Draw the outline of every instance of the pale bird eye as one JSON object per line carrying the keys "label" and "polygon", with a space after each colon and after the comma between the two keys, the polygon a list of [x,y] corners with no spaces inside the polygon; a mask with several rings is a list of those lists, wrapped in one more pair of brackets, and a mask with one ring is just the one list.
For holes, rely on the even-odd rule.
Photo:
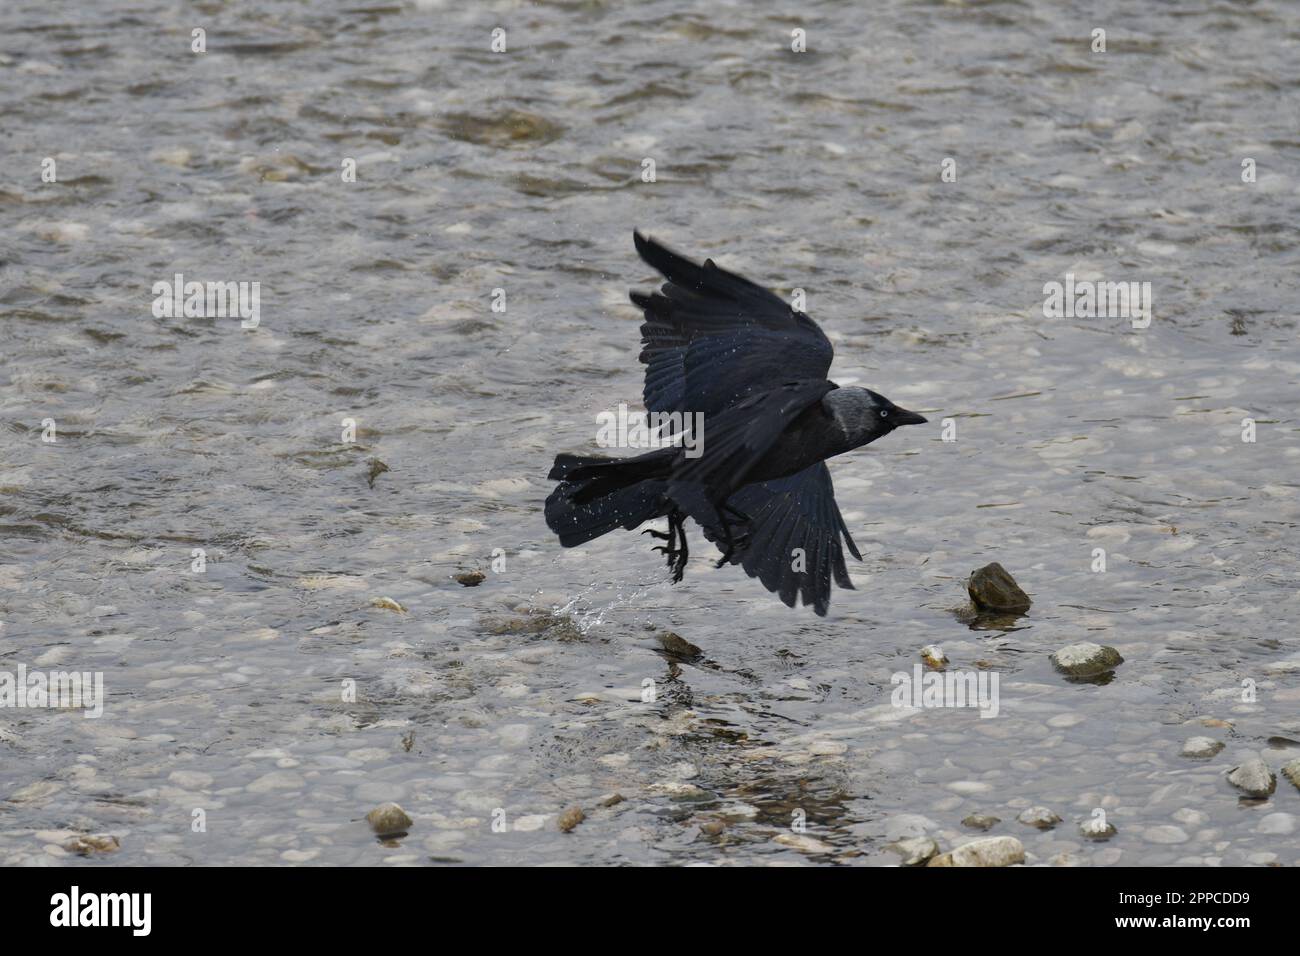
{"label": "pale bird eye", "polygon": [[882,418],[888,416],[888,410],[881,410],[880,415]]}

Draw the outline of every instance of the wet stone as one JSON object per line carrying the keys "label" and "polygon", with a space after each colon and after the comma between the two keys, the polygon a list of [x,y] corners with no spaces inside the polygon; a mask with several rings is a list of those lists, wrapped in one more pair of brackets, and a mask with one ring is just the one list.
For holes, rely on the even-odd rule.
{"label": "wet stone", "polygon": [[1001,822],[1000,818],[992,815],[984,814],[971,814],[961,821],[962,825],[972,829],[986,831],[992,828]]}
{"label": "wet stone", "polygon": [[885,848],[901,856],[901,866],[923,866],[939,853],[939,846],[933,839],[926,837],[918,837],[905,839],[888,845]]}
{"label": "wet stone", "polygon": [[1000,867],[1023,863],[1025,858],[1024,846],[1019,839],[1007,836],[996,836],[976,839],[947,853],[940,854],[929,861],[928,867]]}
{"label": "wet stone", "polygon": [[574,806],[564,811],[559,817],[557,821],[557,827],[562,832],[568,833],[585,820],[586,816],[581,807]]}
{"label": "wet stone", "polygon": [[1062,648],[1050,656],[1053,666],[1059,671],[1073,677],[1093,677],[1109,672],[1123,662],[1123,658],[1115,648],[1088,642],[1081,642]]}
{"label": "wet stone", "polygon": [[1079,824],[1079,833],[1087,839],[1099,841],[1106,840],[1116,835],[1118,829],[1104,817],[1097,816],[1086,819]]}
{"label": "wet stone", "polygon": [[1180,752],[1180,756],[1199,759],[1211,758],[1224,749],[1224,744],[1212,738],[1202,736],[1198,736],[1189,739],[1185,742]]}
{"label": "wet stone", "polygon": [[1048,808],[1039,806],[1029,808],[1021,812],[1017,817],[1018,821],[1029,826],[1042,830],[1052,829],[1062,818]]}
{"label": "wet stone", "polygon": [[116,852],[120,847],[120,840],[115,836],[104,834],[85,834],[77,837],[63,844],[63,850],[83,856]]}
{"label": "wet stone", "polygon": [[1230,783],[1249,796],[1258,798],[1270,796],[1276,790],[1276,777],[1261,758],[1251,758],[1230,771],[1227,778]]}
{"label": "wet stone", "polygon": [[395,836],[405,834],[411,828],[413,821],[399,805],[391,802],[382,804],[369,812],[366,818],[373,831],[380,837]]}
{"label": "wet stone", "polygon": [[693,659],[702,656],[702,650],[674,632],[664,631],[655,635],[656,640],[667,653],[686,659]]}
{"label": "wet stone", "polygon": [[950,661],[938,645],[927,645],[921,649],[920,653],[922,660],[927,667],[936,670],[942,670]]}
{"label": "wet stone", "polygon": [[1300,788],[1300,757],[1289,762],[1281,768],[1281,772],[1285,778],[1298,788]]}
{"label": "wet stone", "polygon": [[967,583],[969,596],[977,608],[988,611],[1022,613],[1028,611],[1031,605],[1031,600],[1014,579],[999,563],[995,562],[973,571]]}

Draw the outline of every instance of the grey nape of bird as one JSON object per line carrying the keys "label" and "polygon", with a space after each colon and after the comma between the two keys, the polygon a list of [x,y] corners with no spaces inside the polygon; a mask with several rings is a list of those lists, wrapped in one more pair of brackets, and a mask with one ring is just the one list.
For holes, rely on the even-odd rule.
{"label": "grey nape of bird", "polygon": [[903,425],[926,423],[925,418],[866,388],[840,387],[827,379],[834,348],[816,323],[771,292],[707,260],[700,266],[634,231],[635,246],[641,257],[668,280],[659,293],[631,292],[631,301],[643,311],[641,362],[646,366],[643,394],[646,411],[702,415],[703,428],[693,457],[681,442],[626,459],[558,454],[548,478],[559,482],[545,504],[545,520],[565,548],[579,545],[620,527],[631,531],[647,521],[668,518],[668,531],[644,530],[660,540],[675,582],[681,581],[688,555],[685,520],[689,515],[723,554],[716,565],[737,564],[792,608],[797,596],[820,615],[827,614],[832,575],[841,588],[853,588],[844,560],[840,537],[857,560],[862,560],[837,506],[826,460],[871,443]]}

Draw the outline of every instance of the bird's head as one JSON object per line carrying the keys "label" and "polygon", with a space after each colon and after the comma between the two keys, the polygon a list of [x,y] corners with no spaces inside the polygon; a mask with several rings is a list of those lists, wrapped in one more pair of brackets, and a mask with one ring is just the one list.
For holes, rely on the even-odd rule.
{"label": "bird's head", "polygon": [[881,394],[866,388],[846,387],[830,392],[826,399],[850,440],[852,447],[859,447],[884,436],[901,426],[926,423],[927,419],[919,414],[898,406]]}

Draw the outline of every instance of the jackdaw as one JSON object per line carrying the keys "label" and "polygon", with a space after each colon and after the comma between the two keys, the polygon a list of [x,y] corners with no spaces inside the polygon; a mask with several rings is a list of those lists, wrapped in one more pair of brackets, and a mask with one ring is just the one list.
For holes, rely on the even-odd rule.
{"label": "jackdaw", "polygon": [[706,260],[701,266],[634,231],[637,253],[668,280],[659,293],[631,292],[631,300],[643,311],[641,362],[646,366],[643,395],[647,412],[681,412],[687,429],[699,413],[704,427],[688,448],[680,433],[675,443],[628,459],[558,454],[548,478],[559,482],[545,504],[545,520],[565,548],[582,544],[619,527],[632,531],[645,522],[667,517],[669,531],[643,530],[661,540],[674,582],[681,581],[688,555],[685,516],[693,518],[723,554],[715,566],[737,564],[792,608],[797,595],[820,616],[828,611],[832,574],[840,587],[852,589],[839,538],[858,561],[862,560],[837,506],[826,459],[869,444],[903,425],[926,423],[926,419],[867,388],[839,387],[827,379],[834,348],[816,323],[771,292]]}

